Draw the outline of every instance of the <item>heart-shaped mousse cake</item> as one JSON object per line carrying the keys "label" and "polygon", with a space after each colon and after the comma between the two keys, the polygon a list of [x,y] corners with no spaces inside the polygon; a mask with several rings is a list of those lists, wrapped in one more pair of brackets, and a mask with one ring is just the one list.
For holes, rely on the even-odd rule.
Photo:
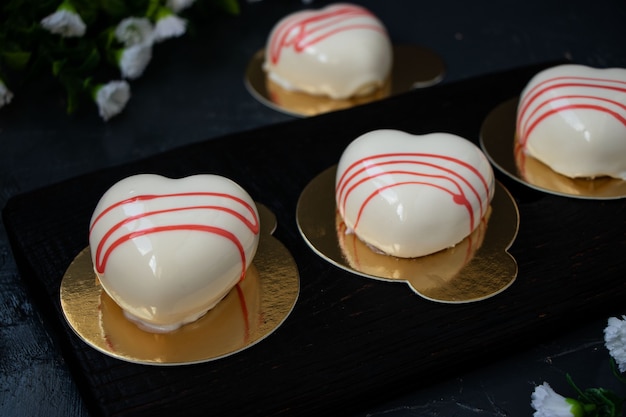
{"label": "heart-shaped mousse cake", "polygon": [[522,92],[517,111],[516,136],[516,158],[529,154],[560,174],[573,178],[582,177],[592,178],[604,176],[626,179],[626,69],[620,68],[599,69],[581,65],[566,64],[549,68],[535,75]]}
{"label": "heart-shaped mousse cake", "polygon": [[340,99],[369,94],[384,84],[390,73],[393,57],[392,46],[385,28],[378,18],[370,11],[360,6],[343,3],[339,3],[317,10],[305,10],[291,14],[283,18],[273,27],[267,42],[263,67],[271,80],[286,90],[299,91],[314,95],[321,95],[336,99]]}
{"label": "heart-shaped mousse cake", "polygon": [[127,317],[146,330],[154,332],[169,332],[198,319],[222,300],[233,287],[244,278],[258,247],[260,226],[256,205],[246,191],[230,179],[216,175],[196,175],[179,179],[173,179],[151,174],[142,174],[126,178],[113,185],[100,199],[92,216],[89,237],[91,256],[95,271],[103,288],[122,309]]}
{"label": "heart-shaped mousse cake", "polygon": [[456,245],[476,229],[487,212],[494,192],[495,182],[492,169],[486,157],[478,147],[464,138],[446,133],[434,133],[423,135],[414,135],[396,130],[383,129],[369,132],[355,139],[344,151],[338,164],[335,193],[337,208],[347,227],[347,233],[353,233],[372,248],[386,254],[403,258],[425,256]]}

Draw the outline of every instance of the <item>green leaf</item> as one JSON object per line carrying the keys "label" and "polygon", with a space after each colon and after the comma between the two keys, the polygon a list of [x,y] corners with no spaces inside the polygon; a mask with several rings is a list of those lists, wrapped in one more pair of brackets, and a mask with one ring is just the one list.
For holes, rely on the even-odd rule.
{"label": "green leaf", "polygon": [[7,51],[2,53],[2,61],[10,68],[17,71],[24,69],[28,63],[32,55],[31,52],[21,51],[11,52]]}
{"label": "green leaf", "polygon": [[74,90],[70,90],[69,89],[67,98],[68,98],[67,106],[66,110],[67,114],[72,114],[76,112],[80,106],[80,95],[78,91]]}
{"label": "green leaf", "polygon": [[568,382],[575,390],[578,394],[578,400],[585,405],[585,416],[592,417],[617,417],[622,416],[622,408],[625,400],[610,390],[603,388],[588,388],[583,391],[575,384],[572,377],[568,374],[565,375]]}
{"label": "green leaf", "polygon": [[619,367],[613,357],[610,357],[609,361],[613,375],[622,383],[626,383],[626,375],[623,374],[619,369]]}
{"label": "green leaf", "polygon": [[[60,83],[67,93],[67,113],[74,113],[86,93],[91,90],[96,79],[110,79],[111,74],[119,74],[115,55],[120,52],[117,48],[121,45],[114,36],[114,30],[121,20],[127,17],[155,16],[165,4],[166,0],[0,0],[0,70],[6,71],[6,77],[11,77],[24,84],[43,77],[51,78]],[[41,20],[55,11],[65,1],[69,2],[87,25],[87,31],[84,37],[65,38],[51,33],[42,27]],[[197,0],[187,14],[190,22],[207,17],[211,19],[227,18],[240,13],[240,4],[238,0]],[[20,72],[19,76],[10,72]]]}
{"label": "green leaf", "polygon": [[130,11],[128,9],[124,0],[100,0],[100,6],[103,11],[110,16],[115,20],[120,20],[125,17],[130,15]]}
{"label": "green leaf", "polygon": [[240,13],[240,6],[237,0],[214,0],[216,4],[214,5],[221,10],[230,14],[237,15]]}
{"label": "green leaf", "polygon": [[82,64],[77,68],[77,71],[82,73],[89,72],[93,72],[98,66],[100,62],[101,58],[100,53],[97,48],[91,48],[90,53],[86,57]]}
{"label": "green leaf", "polygon": [[52,62],[52,72],[54,76],[58,76],[61,74],[62,70],[66,63],[68,61],[64,59]]}
{"label": "green leaf", "polygon": [[95,23],[98,17],[99,10],[98,6],[98,2],[93,0],[72,0],[72,4],[81,17],[84,22],[88,28]]}
{"label": "green leaf", "polygon": [[156,15],[158,11],[161,7],[160,2],[159,0],[148,0],[148,4],[146,10],[146,15],[149,19],[156,20]]}
{"label": "green leaf", "polygon": [[67,105],[66,110],[68,114],[72,114],[79,108],[80,102],[80,97],[83,92],[82,83],[79,78],[71,76],[63,76],[61,81],[65,87],[67,94]]}

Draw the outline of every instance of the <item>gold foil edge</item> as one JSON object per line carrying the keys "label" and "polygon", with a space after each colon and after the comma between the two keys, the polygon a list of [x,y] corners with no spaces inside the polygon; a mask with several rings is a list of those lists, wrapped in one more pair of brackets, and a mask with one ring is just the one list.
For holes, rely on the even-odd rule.
{"label": "gold foil edge", "polygon": [[275,110],[297,117],[306,117],[348,108],[382,99],[414,89],[427,87],[438,83],[443,79],[445,72],[445,66],[440,56],[429,49],[419,45],[393,45],[394,61],[389,79],[383,86],[370,94],[364,96],[338,100],[320,96],[315,96],[300,92],[286,90],[270,80],[263,69],[264,55],[264,49],[257,51],[250,60],[245,73],[245,85],[250,94],[261,103]]}
{"label": "gold foil edge", "polygon": [[458,304],[479,301],[495,296],[510,286],[517,278],[517,262],[507,251],[516,237],[519,225],[519,216],[517,205],[508,191],[498,181],[489,213],[475,232],[453,247],[434,254],[418,258],[404,259],[376,253],[352,234],[346,234],[342,219],[337,213],[334,195],[335,174],[337,166],[333,166],[322,172],[305,187],[298,201],[296,217],[300,232],[311,249],[323,259],[344,270],[367,278],[407,283],[412,290],[422,297],[435,302]]}
{"label": "gold foil edge", "polygon": [[534,158],[514,151],[517,142],[515,129],[518,98],[514,97],[500,104],[490,111],[482,124],[480,134],[480,143],[481,147],[494,166],[506,175],[518,182],[536,190],[550,194],[574,198],[600,200],[618,199],[626,197],[626,181],[608,177],[602,177],[593,179],[571,178],[557,173],[546,165]]}
{"label": "gold foil edge", "polygon": [[206,362],[229,356],[252,346],[269,336],[285,321],[293,309],[298,298],[300,285],[297,265],[286,247],[270,234],[276,229],[276,217],[265,205],[257,203],[261,226],[261,235],[257,252],[244,280],[238,285],[213,309],[196,321],[170,333],[161,334],[146,332],[125,318],[120,307],[101,289],[93,269],[89,247],[82,250],[71,263],[62,279],[60,290],[61,306],[66,320],[75,333],[87,344],[106,355],[129,362],[152,365],[184,365]]}

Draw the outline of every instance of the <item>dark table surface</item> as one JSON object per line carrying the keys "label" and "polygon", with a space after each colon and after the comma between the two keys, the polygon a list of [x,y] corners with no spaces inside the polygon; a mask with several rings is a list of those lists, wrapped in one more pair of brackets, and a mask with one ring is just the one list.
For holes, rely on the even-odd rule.
{"label": "dark table surface", "polygon": [[[145,75],[131,84],[133,96],[123,114],[104,124],[93,107],[67,117],[56,87],[42,84],[20,92],[9,106],[0,109],[0,208],[13,196],[89,172],[150,156],[184,145],[212,139],[226,134],[295,119],[264,106],[248,94],[243,83],[245,67],[253,54],[264,46],[265,38],[274,23],[285,14],[306,7],[299,0],[243,2],[240,16],[207,21],[186,37],[160,44]],[[561,59],[598,67],[626,67],[626,1],[606,0],[469,2],[453,0],[433,1],[354,1],[373,10],[387,26],[394,43],[416,43],[432,49],[444,59],[447,70],[443,84],[522,66]],[[535,386],[545,381],[566,392],[565,373],[571,373],[582,386],[610,386],[615,383],[609,371],[602,335],[607,319],[584,322],[577,330],[561,333],[556,328],[554,340],[544,340],[485,365],[468,368],[455,377],[429,386],[403,394],[361,415],[426,416],[522,416],[532,414],[530,395]],[[52,332],[47,327],[18,272],[4,226],[0,224],[0,416],[85,416],[89,415],[62,355],[57,350]],[[312,6],[321,6],[329,2],[314,1]]]}

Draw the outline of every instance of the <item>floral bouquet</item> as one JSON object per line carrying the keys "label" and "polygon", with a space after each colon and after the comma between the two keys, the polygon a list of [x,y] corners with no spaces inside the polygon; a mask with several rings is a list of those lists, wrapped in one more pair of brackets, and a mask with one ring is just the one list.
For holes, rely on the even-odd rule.
{"label": "floral bouquet", "polygon": [[[626,398],[610,390],[603,388],[589,388],[583,391],[577,387],[568,374],[567,380],[577,394],[576,398],[562,396],[554,391],[547,382],[534,388],[531,398],[531,405],[535,410],[534,417],[617,417],[623,415],[623,405]],[[622,382],[626,383],[626,316],[609,318],[604,333],[605,345],[610,355],[609,359],[615,376]]]}
{"label": "floral bouquet", "polygon": [[158,44],[170,38],[182,36],[186,33],[189,19],[184,16],[198,16],[198,9],[237,14],[240,10],[236,0],[136,0],[1,0],[0,9],[0,108],[10,103],[19,86],[38,76],[54,77],[64,88],[67,96],[67,112],[72,114],[86,97],[95,103],[103,120],[107,120],[123,111],[131,95],[129,82],[141,76],[151,60],[153,51]]}

